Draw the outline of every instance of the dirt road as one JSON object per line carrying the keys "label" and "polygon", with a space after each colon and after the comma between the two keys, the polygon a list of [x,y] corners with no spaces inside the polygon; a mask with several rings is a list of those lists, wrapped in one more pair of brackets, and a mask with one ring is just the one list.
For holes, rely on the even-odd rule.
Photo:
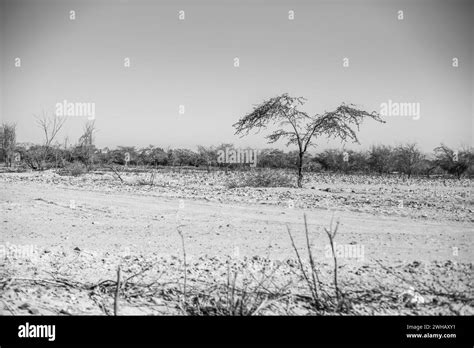
{"label": "dirt road", "polygon": [[[178,225],[184,234],[186,249],[189,257],[220,255],[249,256],[261,255],[276,259],[294,256],[285,224],[290,226],[298,246],[304,247],[303,213],[307,214],[313,244],[319,257],[324,258],[328,241],[322,227],[328,225],[333,213],[325,209],[302,209],[260,204],[236,205],[189,199],[185,200],[149,195],[119,192],[99,192],[73,188],[56,187],[50,184],[26,182],[0,182],[1,229],[0,243],[32,244],[44,249],[56,246],[86,250],[109,251],[128,250],[142,252],[154,252],[165,255],[179,255],[181,251],[181,240],[177,231]],[[335,217],[341,221],[336,243],[363,246],[364,260],[347,259],[343,262],[359,262],[381,259],[389,262],[418,260],[422,261],[445,260],[472,262],[472,224],[467,222],[420,220],[407,217],[381,216],[347,211],[335,211]]]}

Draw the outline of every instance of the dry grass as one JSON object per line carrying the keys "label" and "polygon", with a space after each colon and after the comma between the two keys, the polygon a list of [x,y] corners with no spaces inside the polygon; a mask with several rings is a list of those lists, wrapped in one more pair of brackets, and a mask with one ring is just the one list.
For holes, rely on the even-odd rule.
{"label": "dry grass", "polygon": [[[225,277],[218,276],[219,272],[205,268],[210,272],[216,272],[205,280],[191,270],[186,252],[185,237],[178,225],[178,230],[182,244],[182,261],[172,269],[156,260],[133,258],[128,256],[117,269],[116,279],[103,280],[93,283],[80,282],[53,272],[50,279],[34,277],[18,277],[16,273],[8,273],[4,267],[0,267],[0,290],[4,295],[9,288],[15,293],[31,287],[37,291],[52,291],[61,295],[75,293],[86,297],[105,315],[126,315],[126,307],[134,306],[153,310],[152,314],[211,315],[238,316],[266,315],[387,314],[399,314],[403,311],[413,314],[426,314],[445,306],[445,314],[462,315],[472,309],[474,302],[467,284],[463,283],[472,273],[472,266],[448,264],[444,265],[433,265],[432,270],[436,272],[429,282],[421,281],[416,270],[426,274],[419,264],[413,263],[401,269],[379,263],[378,270],[369,267],[364,275],[358,274],[351,285],[346,279],[339,279],[339,267],[334,248],[334,241],[340,225],[332,219],[328,227],[324,229],[332,249],[332,265],[329,278],[325,277],[315,255],[307,220],[304,215],[305,253],[298,248],[288,226],[288,233],[296,258],[275,264],[263,263],[262,269],[254,270],[249,260],[238,261],[229,257],[226,262]],[[17,306],[2,296],[5,308],[13,315],[18,314]],[[414,300],[412,294],[423,296],[425,302],[421,305]],[[63,307],[56,314],[80,314],[66,312]],[[409,287],[415,289],[407,293],[401,289]],[[392,279],[390,283],[381,283],[388,278]],[[162,303],[159,307],[155,301]]]}
{"label": "dry grass", "polygon": [[290,238],[291,244],[295,252],[298,262],[298,268],[311,295],[312,305],[316,311],[327,311],[331,306],[335,312],[347,312],[350,308],[350,303],[349,299],[345,297],[339,286],[338,279],[338,268],[337,259],[334,248],[334,242],[339,226],[338,220],[333,228],[333,217],[331,220],[329,228],[324,228],[329,240],[331,248],[333,261],[333,292],[327,291],[327,284],[323,284],[320,279],[318,265],[316,264],[311,245],[307,221],[306,215],[304,215],[305,234],[305,238],[308,257],[309,271],[303,262],[301,254],[298,250],[288,224],[287,229]]}

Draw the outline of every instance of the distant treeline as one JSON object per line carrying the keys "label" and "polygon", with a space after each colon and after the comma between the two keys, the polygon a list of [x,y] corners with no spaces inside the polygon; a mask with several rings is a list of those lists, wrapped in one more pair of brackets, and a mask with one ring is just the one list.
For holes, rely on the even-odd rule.
{"label": "distant treeline", "polygon": [[[145,148],[138,149],[134,147],[120,146],[115,149],[99,149],[87,142],[73,146],[33,145],[28,146],[20,144],[15,145],[13,149],[3,146],[0,156],[3,162],[8,157],[17,157],[11,162],[37,170],[43,170],[49,168],[64,168],[71,164],[81,164],[90,169],[96,167],[112,165],[147,166],[151,167],[166,166],[186,166],[212,168],[242,169],[251,167],[248,163],[219,163],[219,150],[231,149],[238,150],[231,144],[224,144],[214,147],[198,146],[196,151],[185,149],[165,149],[151,145]],[[312,154],[305,154],[304,170],[310,172],[324,171],[354,173],[372,173],[385,174],[397,172],[408,176],[417,175],[452,175],[459,178],[464,175],[471,177],[474,173],[474,153],[473,148],[453,149],[441,144],[429,154],[422,153],[416,144],[404,144],[398,146],[374,145],[369,150],[361,151],[338,149],[328,149]],[[297,167],[298,157],[298,151],[285,152],[280,149],[261,149],[258,153],[256,166],[260,168],[284,168],[293,169]]]}

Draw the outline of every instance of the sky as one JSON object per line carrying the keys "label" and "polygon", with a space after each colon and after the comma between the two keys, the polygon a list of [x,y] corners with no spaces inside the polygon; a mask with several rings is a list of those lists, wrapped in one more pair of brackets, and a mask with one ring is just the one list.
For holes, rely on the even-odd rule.
{"label": "sky", "polygon": [[[42,132],[35,122],[35,116],[45,112],[53,116],[59,103],[94,103],[96,132],[94,142],[99,147],[131,146],[144,147],[151,144],[165,148],[191,148],[229,143],[244,147],[263,148],[268,146],[264,137],[269,131],[242,137],[235,135],[232,125],[264,100],[284,93],[309,99],[302,109],[311,115],[333,110],[342,103],[353,103],[364,110],[381,112],[381,103],[416,103],[420,109],[419,116],[387,116],[385,125],[369,120],[361,126],[359,135],[360,145],[347,144],[346,148],[367,148],[374,144],[395,145],[406,142],[415,142],[427,153],[441,143],[456,147],[473,144],[474,56],[474,1],[461,0],[443,1],[347,0],[343,1],[293,0],[211,0],[174,1],[128,0],[0,0],[0,114],[2,122],[16,122],[18,142],[42,143]],[[76,143],[88,118],[83,116],[69,116],[56,141]],[[342,147],[341,142],[318,137],[314,142],[319,148]],[[280,141],[269,146],[286,149],[286,141]],[[184,11],[184,20],[179,20],[180,11]],[[123,66],[127,57],[131,66]],[[453,66],[453,58],[457,58],[458,66]],[[73,21],[70,11],[76,11]],[[291,21],[289,10],[295,15]]]}

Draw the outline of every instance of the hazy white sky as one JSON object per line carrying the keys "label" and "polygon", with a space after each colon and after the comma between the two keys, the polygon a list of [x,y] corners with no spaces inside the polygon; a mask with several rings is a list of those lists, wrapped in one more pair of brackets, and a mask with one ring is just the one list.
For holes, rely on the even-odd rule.
{"label": "hazy white sky", "polygon": [[[282,1],[216,0],[168,1],[0,0],[1,106],[1,120],[17,122],[17,137],[19,142],[41,142],[42,133],[35,125],[33,115],[46,111],[54,114],[56,103],[64,101],[95,103],[97,133],[95,142],[98,147],[119,145],[189,147],[227,143],[260,148],[267,146],[262,134],[243,138],[235,137],[232,125],[264,99],[283,93],[309,98],[304,108],[310,115],[333,109],[342,102],[354,103],[369,111],[380,111],[380,104],[387,101],[420,103],[420,118],[389,117],[385,126],[369,121],[362,128],[360,134],[361,147],[366,148],[375,143],[393,144],[416,141],[427,152],[442,142],[454,146],[473,143],[473,125],[474,1],[439,1],[435,0],[403,1],[380,0],[366,1]],[[77,141],[87,117],[70,117],[57,140]],[[319,139],[322,148],[340,144]],[[179,10],[185,10],[185,21],[178,20]],[[459,58],[459,68],[452,67],[453,57]],[[404,10],[404,20],[397,20],[398,10]],[[76,11],[76,20],[69,20],[70,10]],[[125,57],[130,57],[131,67],[124,67]],[[294,20],[287,19],[290,9],[296,14]],[[271,146],[286,148],[284,140]],[[179,105],[185,105],[185,114],[179,115]],[[240,67],[234,67],[234,57],[239,57]],[[349,58],[349,67],[343,68],[344,57]],[[16,57],[21,58],[21,67],[15,67]]]}

